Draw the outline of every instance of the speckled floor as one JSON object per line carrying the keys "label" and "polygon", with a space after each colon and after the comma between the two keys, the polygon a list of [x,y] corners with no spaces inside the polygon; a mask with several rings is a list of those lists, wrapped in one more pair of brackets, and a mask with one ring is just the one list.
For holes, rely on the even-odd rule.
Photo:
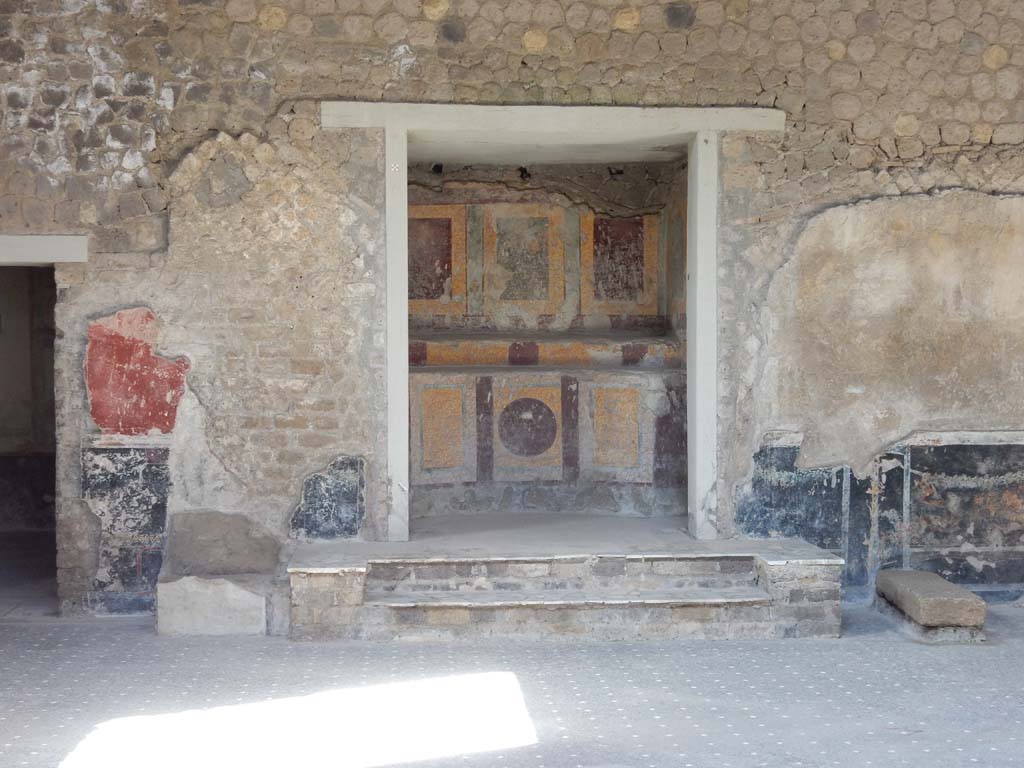
{"label": "speckled floor", "polygon": [[846,637],[837,641],[694,641],[665,644],[543,644],[506,641],[472,645],[297,643],[278,638],[160,639],[145,621],[117,619],[71,622],[42,618],[0,621],[0,766],[180,766],[361,766],[407,764],[426,766],[715,766],[1024,766],[1024,687],[1020,685],[1024,645],[1024,606],[1005,604],[990,607],[989,642],[981,646],[925,646],[906,639],[868,608],[854,608],[846,616]]}

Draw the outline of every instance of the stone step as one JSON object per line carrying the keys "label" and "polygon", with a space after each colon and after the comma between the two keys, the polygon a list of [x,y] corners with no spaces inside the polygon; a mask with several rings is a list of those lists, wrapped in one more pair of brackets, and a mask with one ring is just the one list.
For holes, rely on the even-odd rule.
{"label": "stone step", "polygon": [[260,574],[235,574],[229,575],[182,576],[162,578],[157,585],[157,633],[163,635],[248,635],[287,634],[289,596],[287,583],[272,575]]}
{"label": "stone step", "polygon": [[[415,592],[367,593],[357,622],[329,630],[326,636],[376,640],[400,638],[407,640],[448,640],[515,637],[519,639],[576,640],[583,638],[617,641],[692,638],[767,638],[779,636],[779,627],[773,620],[771,598],[766,590],[756,587],[735,587],[718,589],[648,590],[625,594],[563,590],[524,591],[515,593],[490,591],[466,592]],[[318,636],[309,626],[304,636]]]}
{"label": "stone step", "polygon": [[392,560],[368,563],[366,578],[367,592],[389,592],[534,591],[599,590],[604,594],[624,594],[641,590],[692,589],[715,589],[755,585],[759,579],[753,557],[607,556],[569,557],[437,560]]}
{"label": "stone step", "polygon": [[461,534],[439,537],[426,531],[418,542],[398,543],[351,542],[303,546],[295,551],[288,566],[291,592],[291,637],[295,639],[430,640],[531,638],[557,640],[622,640],[704,638],[836,637],[840,628],[840,575],[842,560],[804,543],[793,540],[694,542],[642,521],[608,523],[597,519],[547,524],[527,531],[475,521],[483,535],[465,521],[458,521]]}
{"label": "stone step", "polygon": [[635,591],[628,594],[593,592],[568,589],[501,591],[494,590],[413,592],[403,591],[381,592],[367,592],[364,604],[368,606],[383,606],[395,608],[510,608],[524,607],[581,608],[611,606],[702,606],[733,605],[768,605],[771,600],[769,594],[759,587],[737,586],[714,589],[670,589]]}

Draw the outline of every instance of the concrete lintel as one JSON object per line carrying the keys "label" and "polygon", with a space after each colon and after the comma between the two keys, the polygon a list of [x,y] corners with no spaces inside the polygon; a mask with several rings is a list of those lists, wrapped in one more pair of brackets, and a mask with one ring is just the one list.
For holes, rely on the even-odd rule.
{"label": "concrete lintel", "polygon": [[722,108],[646,107],[622,106],[517,106],[325,101],[320,104],[323,128],[370,128],[398,124],[404,125],[410,132],[433,129],[459,131],[471,126],[477,131],[521,136],[528,143],[542,143],[551,137],[602,137],[610,143],[642,135],[671,134],[695,134],[699,131],[783,131],[785,124],[785,112],[777,109],[732,107]]}
{"label": "concrete lintel", "polygon": [[0,235],[0,265],[40,266],[58,263],[82,263],[87,261],[88,251],[88,235],[26,235]]}
{"label": "concrete lintel", "polygon": [[700,131],[783,131],[786,115],[780,110],[757,108],[704,108],[600,106],[507,106],[342,102],[323,102],[320,109],[324,128],[369,128],[402,125],[409,133],[409,160],[421,162],[448,162],[505,164],[667,161],[683,157],[687,146]]}

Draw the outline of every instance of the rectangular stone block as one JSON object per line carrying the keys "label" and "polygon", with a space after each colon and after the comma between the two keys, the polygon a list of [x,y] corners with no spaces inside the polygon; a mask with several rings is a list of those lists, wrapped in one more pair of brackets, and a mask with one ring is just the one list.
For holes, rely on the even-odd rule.
{"label": "rectangular stone block", "polygon": [[876,577],[876,591],[918,624],[927,627],[961,626],[966,627],[980,627],[984,624],[986,607],[982,599],[964,588],[949,582],[936,574],[918,571],[886,570],[878,573]]}
{"label": "rectangular stone block", "polygon": [[226,578],[207,578],[188,576],[169,582],[162,582],[157,585],[157,630],[160,635],[263,635],[267,633],[267,597],[263,590],[240,584]]}

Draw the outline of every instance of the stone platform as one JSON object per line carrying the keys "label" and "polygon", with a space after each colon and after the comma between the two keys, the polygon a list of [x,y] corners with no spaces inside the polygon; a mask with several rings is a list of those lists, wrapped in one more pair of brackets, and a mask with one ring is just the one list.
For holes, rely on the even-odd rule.
{"label": "stone platform", "polygon": [[416,522],[410,543],[337,542],[300,544],[292,554],[288,570],[291,588],[291,637],[298,639],[451,639],[514,635],[552,639],[586,637],[591,639],[835,637],[840,634],[840,559],[796,539],[697,541],[686,534],[684,519],[637,519],[547,515],[442,516]]}

